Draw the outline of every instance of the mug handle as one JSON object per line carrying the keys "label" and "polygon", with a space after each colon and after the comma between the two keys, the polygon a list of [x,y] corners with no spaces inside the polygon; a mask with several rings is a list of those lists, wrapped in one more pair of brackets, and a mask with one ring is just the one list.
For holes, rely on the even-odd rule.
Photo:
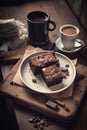
{"label": "mug handle", "polygon": [[75,39],[75,42],[79,43],[79,46],[77,47],[84,47],[85,46],[85,42],[83,40],[79,39]]}
{"label": "mug handle", "polygon": [[[56,25],[53,21],[49,20],[48,23],[48,30],[51,31],[55,30],[56,26]],[[53,27],[51,29],[49,26],[50,23]]]}

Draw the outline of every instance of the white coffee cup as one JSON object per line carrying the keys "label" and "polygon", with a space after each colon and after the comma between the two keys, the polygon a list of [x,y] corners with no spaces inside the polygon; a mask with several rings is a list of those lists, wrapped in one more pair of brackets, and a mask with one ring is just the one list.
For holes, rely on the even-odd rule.
{"label": "white coffee cup", "polygon": [[80,31],[79,28],[74,25],[70,24],[64,24],[66,25],[62,25],[60,28],[60,33],[61,41],[64,47],[64,49],[69,50],[77,47],[75,45],[76,42],[80,44],[78,45],[77,48],[85,46],[84,45],[84,40],[83,42],[80,38],[79,40],[79,35]]}

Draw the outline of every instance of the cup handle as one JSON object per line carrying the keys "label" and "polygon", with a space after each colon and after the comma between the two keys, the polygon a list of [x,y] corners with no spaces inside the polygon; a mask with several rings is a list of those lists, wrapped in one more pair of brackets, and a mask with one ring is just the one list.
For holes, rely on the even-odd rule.
{"label": "cup handle", "polygon": [[76,47],[84,47],[85,46],[85,42],[83,40],[79,39],[75,39],[75,42],[79,43],[79,46]]}
{"label": "cup handle", "polygon": [[[49,20],[48,23],[48,30],[51,31],[55,30],[56,26],[56,25],[53,21]],[[49,27],[50,23],[52,26],[52,28]]]}

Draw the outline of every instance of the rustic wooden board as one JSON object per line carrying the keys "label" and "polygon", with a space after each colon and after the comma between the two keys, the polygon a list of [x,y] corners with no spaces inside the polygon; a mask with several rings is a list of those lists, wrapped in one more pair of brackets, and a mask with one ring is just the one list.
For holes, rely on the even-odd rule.
{"label": "rustic wooden board", "polygon": [[78,109],[83,98],[87,88],[87,82],[86,84],[87,78],[87,67],[80,64],[79,63],[76,67],[78,73],[80,74],[84,74],[85,76],[85,78],[79,82],[75,87],[74,85],[73,93],[71,97],[62,99],[61,100],[69,109],[71,111],[66,111],[65,109],[60,106],[59,105],[60,110],[59,111],[55,111],[49,108],[45,105],[45,103],[48,99],[53,100],[55,99],[55,96],[51,97],[48,95],[47,95],[36,93],[31,92],[28,88],[20,87],[16,85],[12,85],[11,83],[18,69],[20,62],[21,64],[21,58],[11,71],[3,82],[1,83],[0,92],[8,96],[8,97],[10,96],[16,103],[20,103],[20,104],[35,110],[45,114],[54,118],[60,119],[64,121],[70,121],[70,119],[72,119],[75,115]]}

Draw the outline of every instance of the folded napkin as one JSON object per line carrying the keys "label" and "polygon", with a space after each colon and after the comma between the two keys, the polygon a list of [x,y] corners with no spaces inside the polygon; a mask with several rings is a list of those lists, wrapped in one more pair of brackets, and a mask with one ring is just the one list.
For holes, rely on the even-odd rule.
{"label": "folded napkin", "polygon": [[3,47],[3,50],[7,51],[9,50],[13,50],[18,48],[23,47],[27,45],[27,30],[25,26],[25,24],[18,20],[12,19],[7,19],[1,20],[0,18],[0,49],[1,51]]}
{"label": "folded napkin", "polygon": [[19,31],[17,26],[16,23],[15,19],[10,19],[6,20],[7,19],[3,20],[0,20],[0,38],[4,39],[3,38],[10,40],[12,38],[13,38],[15,37],[13,36],[18,37]]}

